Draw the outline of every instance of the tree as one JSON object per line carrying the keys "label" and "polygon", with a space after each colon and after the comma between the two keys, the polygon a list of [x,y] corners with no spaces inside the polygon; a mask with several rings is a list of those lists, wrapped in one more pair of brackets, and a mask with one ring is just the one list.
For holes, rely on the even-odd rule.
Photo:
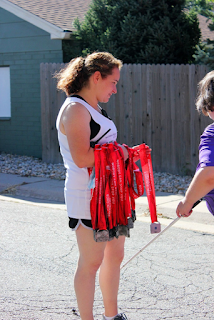
{"label": "tree", "polygon": [[194,55],[192,56],[195,58],[195,62],[198,64],[202,64],[207,65],[212,69],[214,68],[214,41],[208,40],[207,41],[207,42],[199,44],[201,45],[196,46],[196,51]]}
{"label": "tree", "polygon": [[[214,29],[214,14],[213,10],[214,6],[214,0],[186,0],[186,8],[192,11],[193,12],[198,13],[208,18],[209,23],[210,22],[208,26],[212,32]],[[214,67],[214,41],[207,39],[206,41],[202,41],[196,46],[196,50],[194,55],[193,56],[194,60],[195,58],[195,63],[199,64],[203,64],[207,65],[213,69]]]}
{"label": "tree", "polygon": [[81,24],[78,19],[75,20],[76,36],[80,43],[81,49],[83,54],[102,50],[109,51],[125,63],[190,63],[196,46],[199,42],[200,34],[196,13],[192,12],[183,12],[185,0],[93,0],[89,10],[86,15],[84,20]]}
{"label": "tree", "polygon": [[213,4],[214,4],[212,0],[208,1],[209,0],[186,0],[185,4],[185,8],[187,9],[205,16],[206,17],[210,18],[210,17],[214,16],[213,13]]}

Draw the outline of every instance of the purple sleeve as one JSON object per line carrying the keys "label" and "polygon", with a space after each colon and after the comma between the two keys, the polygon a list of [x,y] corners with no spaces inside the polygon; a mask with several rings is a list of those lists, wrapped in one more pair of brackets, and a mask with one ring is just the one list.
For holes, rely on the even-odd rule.
{"label": "purple sleeve", "polygon": [[201,138],[199,148],[199,167],[214,166],[214,124],[212,124],[206,128],[201,136]]}
{"label": "purple sleeve", "polygon": [[[199,148],[199,163],[197,167],[197,171],[200,167],[213,166],[214,166],[214,124],[211,124],[206,128],[201,136],[201,138]],[[208,209],[214,216],[214,189],[213,189],[204,197]]]}

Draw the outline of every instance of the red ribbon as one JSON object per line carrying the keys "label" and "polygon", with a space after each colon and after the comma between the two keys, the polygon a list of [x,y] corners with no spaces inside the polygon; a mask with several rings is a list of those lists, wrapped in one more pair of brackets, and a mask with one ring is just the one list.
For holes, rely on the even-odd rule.
{"label": "red ribbon", "polygon": [[[125,145],[129,155],[129,159],[125,162],[122,148],[115,142],[99,146],[101,145],[96,145],[94,150],[95,160],[95,187],[92,192],[92,196],[90,205],[93,230],[102,230],[111,229],[120,225],[128,226],[128,219],[132,218],[131,209],[135,211],[135,200],[144,193],[143,177],[144,180],[152,222],[157,222],[154,182],[150,149],[146,144],[131,148]],[[134,161],[135,156],[136,157],[140,158],[143,175]]]}
{"label": "red ribbon", "polygon": [[155,191],[153,174],[151,156],[150,149],[147,145],[143,144],[141,144],[139,152],[140,158],[144,180],[149,207],[151,218],[152,223],[157,222],[156,204],[155,197]]}

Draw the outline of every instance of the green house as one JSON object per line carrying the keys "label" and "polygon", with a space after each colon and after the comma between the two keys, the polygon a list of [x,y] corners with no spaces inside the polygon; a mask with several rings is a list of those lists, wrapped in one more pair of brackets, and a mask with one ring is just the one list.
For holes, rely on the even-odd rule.
{"label": "green house", "polygon": [[73,22],[76,17],[82,20],[88,8],[91,0],[42,0],[37,0],[33,1],[25,0],[0,0],[0,152],[22,155],[26,155],[41,158],[42,154],[41,119],[40,84],[40,63],[59,63],[64,62],[64,55],[63,48],[68,41],[72,41]]}

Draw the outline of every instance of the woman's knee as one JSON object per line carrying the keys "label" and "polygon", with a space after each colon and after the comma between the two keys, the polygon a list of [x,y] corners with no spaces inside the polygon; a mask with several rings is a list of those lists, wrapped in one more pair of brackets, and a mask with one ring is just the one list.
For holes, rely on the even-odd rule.
{"label": "woman's knee", "polygon": [[[124,256],[124,243],[123,243],[119,245],[112,245],[110,242],[108,247],[107,245],[104,255],[104,257],[107,261],[111,261],[113,263],[117,264],[121,264],[123,260]],[[116,240],[117,242],[117,239]]]}
{"label": "woman's knee", "polygon": [[122,248],[120,251],[119,249],[117,253],[114,257],[115,264],[116,263],[121,264],[124,258],[124,251]]}
{"label": "woman's knee", "polygon": [[90,274],[96,273],[102,263],[103,259],[103,255],[95,256],[92,255],[89,259],[83,256],[79,256],[78,267],[80,269],[86,270],[86,272],[92,273]]}
{"label": "woman's knee", "polygon": [[104,243],[96,243],[93,238],[93,234],[92,231],[87,229],[80,225],[77,231],[76,230],[77,239],[79,250],[79,256],[78,267],[83,269],[85,268],[91,271],[91,272],[96,271],[98,270],[102,262],[104,256],[104,252],[106,244]]}

